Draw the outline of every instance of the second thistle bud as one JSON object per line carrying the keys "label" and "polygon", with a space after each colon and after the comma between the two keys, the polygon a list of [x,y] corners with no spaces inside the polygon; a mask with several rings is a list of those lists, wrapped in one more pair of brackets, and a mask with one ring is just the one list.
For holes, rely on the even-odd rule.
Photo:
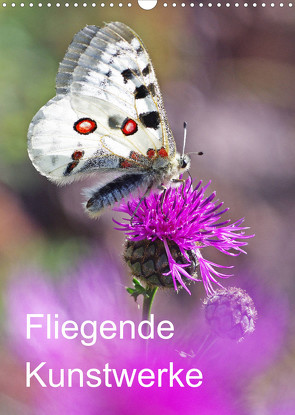
{"label": "second thistle bud", "polygon": [[246,334],[250,334],[254,331],[257,314],[253,301],[249,295],[241,288],[231,287],[228,289],[219,289],[213,294],[207,297],[204,301],[204,305],[205,317],[213,332],[220,337],[226,337],[231,339],[241,341]]}
{"label": "second thistle bud", "polygon": [[[173,280],[171,274],[167,255],[163,241],[157,239],[153,241],[145,239],[138,241],[127,240],[125,247],[124,258],[134,276],[147,283],[149,286],[164,287],[170,288],[174,286]],[[179,264],[190,264],[185,269],[187,273],[192,276],[196,276],[196,272],[198,265],[198,261],[194,252],[192,251],[186,251],[189,260],[182,254],[177,244],[172,241],[168,241],[168,245],[173,259]],[[182,278],[185,285],[189,284],[192,281],[184,276]],[[177,286],[181,286],[177,281]]]}

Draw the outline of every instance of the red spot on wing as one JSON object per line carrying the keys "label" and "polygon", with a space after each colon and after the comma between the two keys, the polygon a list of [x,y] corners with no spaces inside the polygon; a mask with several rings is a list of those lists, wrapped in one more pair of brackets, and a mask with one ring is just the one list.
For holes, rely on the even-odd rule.
{"label": "red spot on wing", "polygon": [[134,120],[127,118],[123,123],[122,128],[121,126],[121,131],[122,131],[124,135],[131,135],[137,132],[138,128],[137,124]]}
{"label": "red spot on wing", "polygon": [[89,118],[81,118],[83,119],[79,119],[74,125],[74,130],[81,134],[86,135],[95,131],[97,127],[97,125],[95,121]]}
{"label": "red spot on wing", "polygon": [[131,158],[136,161],[138,161],[140,156],[139,155],[139,154],[133,151],[130,153],[130,158]]}
{"label": "red spot on wing", "polygon": [[151,159],[155,157],[155,150],[154,149],[150,149],[147,151],[147,155],[149,159]]}
{"label": "red spot on wing", "polygon": [[165,148],[163,146],[159,151],[158,149],[158,154],[159,156],[164,158],[169,156],[168,155],[168,154]]}
{"label": "red spot on wing", "polygon": [[121,167],[124,168],[130,168],[132,166],[131,163],[126,160],[125,160],[121,162]]}
{"label": "red spot on wing", "polygon": [[84,151],[76,150],[72,155],[72,159],[75,160],[79,160],[83,157],[84,153]]}

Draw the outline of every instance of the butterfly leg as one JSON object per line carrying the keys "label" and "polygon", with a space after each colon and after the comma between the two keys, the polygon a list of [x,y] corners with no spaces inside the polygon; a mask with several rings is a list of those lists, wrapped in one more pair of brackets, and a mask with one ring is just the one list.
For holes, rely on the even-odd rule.
{"label": "butterfly leg", "polygon": [[146,174],[126,174],[121,176],[97,189],[94,189],[90,191],[91,196],[85,206],[88,213],[92,216],[98,216],[102,213],[103,209],[114,204],[114,203],[119,201],[142,186],[146,185],[150,186],[151,180],[151,176]]}
{"label": "butterfly leg", "polygon": [[164,216],[163,208],[163,204],[165,199],[166,191],[167,193],[167,189],[164,185],[163,188],[163,192],[161,196],[161,211]]}
{"label": "butterfly leg", "polygon": [[172,179],[172,182],[175,183],[182,183],[183,187],[182,185],[182,196],[184,199],[184,186],[185,180],[183,179]]}
{"label": "butterfly leg", "polygon": [[163,209],[163,205],[167,189],[167,188],[163,183],[161,184],[157,187],[160,190],[162,190],[161,199],[160,198],[161,202],[161,211],[164,216]]}
{"label": "butterfly leg", "polygon": [[172,179],[171,181],[174,183],[185,183],[185,179]]}

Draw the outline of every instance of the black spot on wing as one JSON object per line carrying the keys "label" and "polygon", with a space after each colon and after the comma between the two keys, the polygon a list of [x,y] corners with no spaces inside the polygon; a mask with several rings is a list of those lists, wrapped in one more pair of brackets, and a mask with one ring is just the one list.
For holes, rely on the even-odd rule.
{"label": "black spot on wing", "polygon": [[143,47],[140,45],[136,50],[137,54],[139,54],[143,52]]}
{"label": "black spot on wing", "polygon": [[109,127],[113,129],[117,129],[121,128],[122,120],[120,119],[116,116],[110,116],[108,120]]}
{"label": "black spot on wing", "polygon": [[157,129],[160,123],[160,116],[158,112],[157,111],[153,111],[151,112],[143,113],[139,115],[140,120],[145,127],[150,128]]}
{"label": "black spot on wing", "polygon": [[145,76],[149,74],[151,70],[151,67],[149,63],[142,71],[143,76]]}
{"label": "black spot on wing", "polygon": [[149,92],[150,92],[152,96],[155,96],[156,94],[155,89],[155,85],[152,83],[150,83],[147,88]]}
{"label": "black spot on wing", "polygon": [[128,80],[133,79],[131,78],[135,75],[139,75],[139,74],[138,70],[134,69],[131,69],[129,68],[121,72],[121,74],[123,77],[125,85],[128,81]]}
{"label": "black spot on wing", "polygon": [[133,75],[133,73],[131,69],[127,69],[123,71],[122,71],[121,75],[122,75],[124,79],[124,83],[127,83],[128,80],[132,79]]}
{"label": "black spot on wing", "polygon": [[134,90],[135,99],[140,99],[144,98],[149,95],[149,91],[145,85],[141,85],[140,87],[136,87],[135,92]]}

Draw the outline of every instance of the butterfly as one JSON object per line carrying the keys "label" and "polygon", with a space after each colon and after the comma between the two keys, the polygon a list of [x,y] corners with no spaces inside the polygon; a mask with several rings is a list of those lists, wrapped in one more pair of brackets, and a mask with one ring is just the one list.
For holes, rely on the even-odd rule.
{"label": "butterfly", "polygon": [[[99,216],[105,207],[110,206],[133,193],[140,188],[150,189],[178,176],[189,168],[190,162],[188,155],[180,155],[176,150],[176,144],[169,126],[159,87],[151,61],[142,41],[136,33],[123,23],[113,22],[101,27],[87,26],[75,35],[60,65],[56,79],[56,96],[40,109],[30,123],[28,134],[28,153],[35,168],[50,180],[62,185],[98,172],[105,173],[108,181],[89,190],[89,199],[85,205],[87,212],[92,216]],[[119,175],[115,178],[112,177],[114,172]]]}

